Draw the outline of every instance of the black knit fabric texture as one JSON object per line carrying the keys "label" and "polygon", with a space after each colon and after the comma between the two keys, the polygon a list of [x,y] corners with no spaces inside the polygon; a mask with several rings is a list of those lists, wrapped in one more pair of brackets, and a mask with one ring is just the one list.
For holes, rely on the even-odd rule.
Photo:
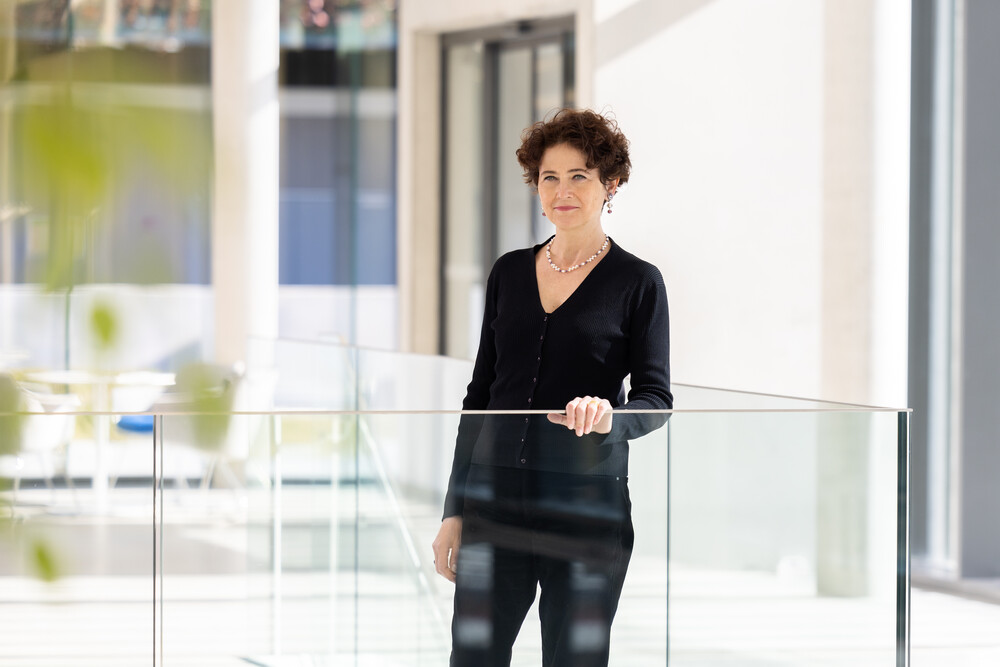
{"label": "black knit fabric texture", "polygon": [[[495,264],[488,279],[481,337],[472,378],[463,403],[463,410],[564,410],[568,402],[578,396],[595,396],[608,399],[613,407],[633,410],[673,408],[669,368],[669,320],[666,290],[659,269],[612,243],[606,254],[569,298],[552,313],[546,313],[541,305],[535,271],[535,256],[545,243],[504,254]],[[572,431],[549,422],[544,415],[462,415],[443,516],[461,515],[469,465],[486,465],[585,475],[628,476],[628,441],[663,425],[667,415],[614,415],[611,433],[577,436]],[[623,380],[630,375],[630,389],[626,398]]]}

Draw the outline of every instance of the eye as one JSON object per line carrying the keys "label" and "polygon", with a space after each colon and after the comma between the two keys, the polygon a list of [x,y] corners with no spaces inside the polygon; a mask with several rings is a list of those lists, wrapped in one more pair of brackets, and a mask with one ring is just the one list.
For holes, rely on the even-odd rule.
{"label": "eye", "polygon": [[575,174],[573,178],[575,179],[573,180],[585,180],[586,176],[582,174]]}
{"label": "eye", "polygon": [[552,181],[556,180],[554,176],[552,175],[548,175],[543,178],[543,181]]}

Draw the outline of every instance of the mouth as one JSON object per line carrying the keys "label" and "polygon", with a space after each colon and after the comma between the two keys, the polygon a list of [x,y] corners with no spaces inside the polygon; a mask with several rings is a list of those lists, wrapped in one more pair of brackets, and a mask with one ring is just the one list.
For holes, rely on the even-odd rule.
{"label": "mouth", "polygon": [[576,209],[578,207],[572,206],[557,206],[556,205],[555,210],[562,212],[571,211]]}

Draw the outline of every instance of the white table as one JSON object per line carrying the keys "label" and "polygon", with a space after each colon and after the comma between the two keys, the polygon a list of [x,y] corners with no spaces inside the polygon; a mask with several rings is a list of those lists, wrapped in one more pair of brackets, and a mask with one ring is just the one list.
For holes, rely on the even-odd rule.
{"label": "white table", "polygon": [[111,388],[129,386],[138,387],[167,387],[175,384],[176,379],[173,373],[149,371],[106,372],[79,370],[45,370],[26,373],[24,377],[27,381],[46,385],[85,386],[92,388],[92,404],[95,451],[95,464],[92,483],[95,499],[98,509],[106,509],[107,505],[109,482],[108,450],[110,446],[111,414]]}
{"label": "white table", "polygon": [[0,349],[0,369],[11,367],[18,362],[28,358],[28,354],[26,351],[17,349]]}

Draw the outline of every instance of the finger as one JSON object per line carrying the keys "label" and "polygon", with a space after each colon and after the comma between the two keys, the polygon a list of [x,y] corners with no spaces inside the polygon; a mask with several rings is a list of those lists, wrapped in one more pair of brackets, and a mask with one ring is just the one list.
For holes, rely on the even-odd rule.
{"label": "finger", "polygon": [[566,425],[566,416],[562,414],[558,413],[548,413],[547,417],[549,421],[555,424],[562,425]]}
{"label": "finger", "polygon": [[569,402],[566,407],[566,418],[565,425],[568,429],[572,430],[576,428],[577,412],[578,407],[580,404],[581,398],[577,397]]}
{"label": "finger", "polygon": [[439,574],[453,583],[456,583],[457,562],[459,547],[457,542],[448,552],[445,558],[436,562],[436,568]]}
{"label": "finger", "polygon": [[589,404],[593,397],[587,396],[580,399],[576,407],[575,426],[576,436],[582,436],[585,432],[587,419],[587,415]]}
{"label": "finger", "polygon": [[434,560],[433,562],[436,573],[443,576],[442,569],[440,563],[442,562],[442,558],[436,546],[435,545],[434,552]]}
{"label": "finger", "polygon": [[592,432],[594,426],[598,420],[598,413],[602,408],[602,403],[600,399],[592,398],[587,402],[586,413],[584,428],[584,433],[588,434]]}
{"label": "finger", "polygon": [[446,579],[454,583],[456,579],[455,573],[450,566],[446,565],[447,559],[439,560],[435,562],[437,573]]}
{"label": "finger", "polygon": [[436,573],[447,578],[447,576],[445,572],[448,561],[448,549],[442,544],[437,541],[435,541],[433,545],[434,565]]}
{"label": "finger", "polygon": [[436,546],[434,554],[435,555],[434,564],[436,573],[445,578],[453,582],[455,581],[455,574],[449,566],[449,551],[445,548],[437,548]]}
{"label": "finger", "polygon": [[602,420],[607,413],[610,405],[607,401],[602,400],[597,407],[594,419],[594,425],[595,429]]}

